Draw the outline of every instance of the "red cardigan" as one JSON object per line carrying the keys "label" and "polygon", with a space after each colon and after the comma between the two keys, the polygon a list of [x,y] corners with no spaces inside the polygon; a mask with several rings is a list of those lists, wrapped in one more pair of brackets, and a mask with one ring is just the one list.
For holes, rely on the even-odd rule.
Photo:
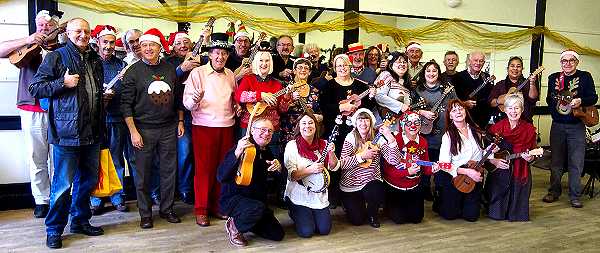
{"label": "red cardigan", "polygon": [[[248,103],[255,103],[262,100],[261,94],[262,92],[275,93],[283,89],[282,84],[278,81],[269,76],[264,80],[260,80],[259,76],[253,74],[247,75],[242,78],[238,87],[235,92],[235,101],[240,104],[242,104],[243,111],[241,117],[241,127],[246,129],[249,119],[249,113],[243,104]],[[279,130],[279,125],[280,113],[287,112],[290,103],[291,97],[289,94],[285,94],[277,98],[277,107],[268,107],[261,116],[268,118],[272,121],[275,130]]]}
{"label": "red cardigan", "polygon": [[[397,142],[398,148],[400,151],[399,157],[401,161],[398,166],[394,166],[385,161],[383,173],[384,180],[393,187],[403,190],[409,190],[417,187],[420,181],[420,176],[416,175],[411,176],[407,169],[412,165],[412,161],[418,160],[429,161],[428,150],[428,145],[426,139],[419,135],[418,143],[414,141],[410,141],[405,143],[401,133],[397,133],[395,137]],[[432,174],[431,166],[422,166],[421,171],[428,176]]]}

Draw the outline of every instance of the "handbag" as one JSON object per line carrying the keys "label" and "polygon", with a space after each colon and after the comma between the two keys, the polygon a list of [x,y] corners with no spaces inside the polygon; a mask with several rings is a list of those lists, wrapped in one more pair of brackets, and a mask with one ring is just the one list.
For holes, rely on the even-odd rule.
{"label": "handbag", "polygon": [[122,184],[117,174],[109,149],[101,149],[99,157],[99,163],[98,182],[95,188],[91,194],[97,197],[106,197],[111,196],[116,193],[123,189]]}

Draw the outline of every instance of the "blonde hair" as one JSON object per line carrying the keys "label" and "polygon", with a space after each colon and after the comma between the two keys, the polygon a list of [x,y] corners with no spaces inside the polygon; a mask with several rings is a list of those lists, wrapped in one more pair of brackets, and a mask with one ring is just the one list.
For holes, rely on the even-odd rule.
{"label": "blonde hair", "polygon": [[273,61],[271,53],[266,51],[258,51],[254,58],[252,62],[252,73],[257,74],[255,75],[260,75],[260,59],[261,59],[263,55],[267,55],[270,61],[268,74],[271,74],[273,71]]}
{"label": "blonde hair", "polygon": [[518,103],[523,110],[524,103],[524,99],[522,94],[520,93],[514,93],[516,94],[511,94],[507,96],[506,96],[504,104],[505,107],[513,106]]}
{"label": "blonde hair", "polygon": [[351,61],[350,60],[348,55],[346,54],[339,54],[335,56],[333,63],[333,65],[334,69],[337,63],[338,59],[341,59],[344,63],[346,65],[352,65]]}

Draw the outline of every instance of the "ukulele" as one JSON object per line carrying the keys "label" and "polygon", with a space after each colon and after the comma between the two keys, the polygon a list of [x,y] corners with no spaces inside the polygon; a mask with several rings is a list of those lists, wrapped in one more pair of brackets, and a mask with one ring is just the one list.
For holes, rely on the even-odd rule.
{"label": "ukulele", "polygon": [[[426,102],[423,97],[419,97],[418,101],[416,103],[412,104],[410,104],[407,110],[408,111],[413,111],[416,109],[421,109],[425,108],[426,104]],[[389,108],[385,107],[381,107],[380,110],[380,115],[386,115],[389,113],[393,114],[394,117],[399,118],[402,113],[403,112],[398,113],[398,114],[390,110]]]}
{"label": "ukulele", "polygon": [[[184,59],[191,61],[194,61],[201,62],[201,55],[200,55],[203,45],[205,38],[204,39],[204,34],[201,33],[198,40],[195,45],[192,51],[187,53]],[[214,18],[216,17],[210,17],[205,26],[205,28],[210,28],[212,31],[212,28],[216,19]]]}
{"label": "ukulele", "polygon": [[524,154],[528,154],[531,156],[540,157],[543,155],[544,149],[541,147],[535,149],[527,151],[511,154],[506,150],[500,151],[494,154],[494,158],[498,159],[502,159],[508,161],[518,158],[519,158]]}
{"label": "ukulele", "polygon": [[[516,87],[511,87],[506,94],[500,95],[497,99],[497,101],[505,101],[505,97],[512,94],[515,94],[525,87],[530,81],[530,79],[534,76],[538,75],[545,69],[542,65],[529,75],[529,77],[524,80],[521,84]],[[505,107],[503,103],[502,104],[498,104],[498,107],[500,111],[505,112]]]}
{"label": "ukulele", "polygon": [[[576,91],[579,82],[579,78],[576,78],[571,81],[569,86],[575,87],[572,90],[564,89],[554,96],[556,100],[556,109],[559,114],[566,115],[570,114],[572,112],[574,116],[582,120],[587,127],[592,127],[598,124],[599,118],[598,111],[594,105],[589,106],[585,106],[581,105],[576,108],[572,108],[571,103],[574,98],[576,98],[577,93]],[[557,77],[557,84],[559,81]]]}
{"label": "ukulele", "polygon": [[[357,78],[353,79],[368,85],[370,87],[363,92],[357,95],[356,94],[352,94],[347,97],[347,99],[341,100],[339,103],[340,105],[345,104],[349,104],[354,105],[357,109],[361,104],[361,100],[368,95],[369,95],[370,89],[372,87],[378,88],[384,85],[383,80],[382,80],[376,84],[370,84],[360,79]],[[345,116],[350,116],[356,111],[354,110],[344,110],[339,112]]]}
{"label": "ukulele", "polygon": [[300,80],[292,84],[287,83],[286,86],[290,86],[292,87],[292,91],[296,91],[298,92],[300,97],[297,101],[300,106],[302,107],[303,111],[310,115],[312,118],[314,115],[314,111],[310,108],[308,107],[306,98],[309,96],[310,91],[310,87],[306,82],[306,80]]}
{"label": "ukulele", "polygon": [[[485,152],[483,155],[481,160],[477,161],[471,160],[467,162],[468,163],[459,167],[472,169],[478,171],[483,177],[483,166],[485,162],[489,159],[489,155],[492,154],[493,150],[497,145],[500,141],[500,137],[494,137],[495,141],[487,147]],[[452,182],[455,187],[459,191],[463,193],[469,193],[473,191],[477,183],[473,179],[466,175],[462,174],[458,174],[457,176],[453,178]]]}
{"label": "ukulele", "polygon": [[122,76],[127,70],[131,65],[127,65],[112,79],[111,80],[108,84],[103,84],[104,90],[105,91],[111,89],[114,85]]}
{"label": "ukulele", "polygon": [[306,80],[299,80],[293,84],[293,91],[295,91],[299,93],[300,97],[304,98],[308,97],[308,96],[310,92],[310,86],[308,85]]}
{"label": "ukulele", "polygon": [[265,32],[261,32],[257,40],[253,46],[250,51],[250,54],[248,58],[243,58],[240,67],[237,68],[234,72],[235,76],[237,76],[242,69],[243,68],[248,68],[252,62],[254,58],[260,47],[260,43],[265,39],[267,35]]}
{"label": "ukulele", "polygon": [[437,120],[441,109],[445,107],[441,107],[442,103],[454,88],[448,81],[448,85],[443,91],[441,96],[436,102],[433,106],[431,110],[434,114],[434,116],[431,120],[423,116],[420,116],[421,122],[421,127],[420,132],[423,134],[429,134],[432,132],[435,121]]}
{"label": "ukulele", "polygon": [[[259,101],[255,103],[246,103],[245,105],[248,112],[252,112],[251,117],[252,115],[257,116],[262,115],[264,112],[269,106],[266,102],[260,101]],[[293,89],[293,85],[289,85],[284,88],[273,94],[274,98],[276,98],[287,93],[292,89]]]}
{"label": "ukulele", "polygon": [[[315,193],[321,193],[326,191],[330,183],[330,176],[327,168],[318,173],[315,173],[307,176],[302,179],[299,183],[307,188],[307,191]],[[339,127],[342,123],[342,115],[338,115],[335,120],[336,124],[333,129],[319,158],[315,163],[323,163],[328,154],[328,150],[332,144],[333,145],[336,138],[339,133]]]}
{"label": "ukulele", "polygon": [[41,45],[34,43],[35,44],[26,45],[22,47],[17,49],[10,53],[9,58],[10,63],[14,65],[19,68],[24,67],[32,58],[40,53],[43,48],[47,50],[54,50],[58,44],[57,37],[59,34],[64,33],[68,22],[64,22],[49,32],[46,37],[43,41]]}
{"label": "ukulele", "polygon": [[[253,166],[256,155],[256,145],[251,145],[253,146],[246,147],[242,155],[240,163],[238,167],[235,180],[236,184],[244,186],[248,186],[251,182],[253,170]],[[251,125],[253,120],[253,116],[256,112],[252,110],[248,123],[248,127],[246,133],[246,137],[250,136],[251,132]]]}
{"label": "ukulele", "polygon": [[[430,167],[436,164],[436,162],[427,161],[421,160],[407,160],[408,163],[414,163],[420,166],[426,166]],[[437,162],[438,166],[439,166],[441,170],[445,170],[446,171],[451,169],[451,163],[441,162]],[[420,170],[414,175],[408,175],[407,178],[409,179],[413,179],[421,176],[422,174],[422,170]]]}
{"label": "ukulele", "polygon": [[486,77],[481,85],[480,85],[468,95],[468,100],[474,100],[478,92],[479,92],[489,83],[493,84],[493,81],[497,78],[493,75]]}
{"label": "ukulele", "polygon": [[[373,140],[364,144],[357,150],[357,154],[362,154],[368,150],[371,149],[378,148],[377,142],[383,135],[380,130],[378,132],[373,139]],[[383,126],[387,126],[388,127],[394,123],[396,119],[393,115],[394,114],[390,113],[385,115],[383,122],[381,125]],[[366,159],[364,162],[359,164],[359,167],[363,168],[367,168],[371,165],[372,161],[372,159]]]}

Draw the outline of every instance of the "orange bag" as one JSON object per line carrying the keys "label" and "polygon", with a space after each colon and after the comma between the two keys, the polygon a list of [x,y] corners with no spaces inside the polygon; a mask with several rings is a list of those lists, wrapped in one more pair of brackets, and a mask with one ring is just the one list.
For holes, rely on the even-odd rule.
{"label": "orange bag", "polygon": [[109,149],[101,149],[99,159],[99,163],[98,182],[96,188],[92,191],[91,195],[98,197],[106,197],[111,196],[119,191],[123,188],[121,183],[118,177]]}

